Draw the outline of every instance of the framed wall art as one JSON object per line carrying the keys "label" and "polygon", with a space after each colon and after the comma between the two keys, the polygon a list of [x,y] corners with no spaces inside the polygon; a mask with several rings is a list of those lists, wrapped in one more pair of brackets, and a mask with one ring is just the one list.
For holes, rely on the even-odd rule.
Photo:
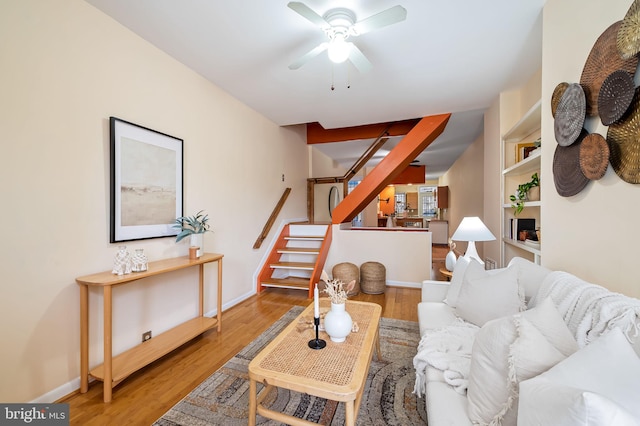
{"label": "framed wall art", "polygon": [[110,219],[110,243],[173,236],[177,235],[178,229],[172,228],[177,218],[183,216],[183,140],[110,116],[110,132],[111,142],[110,146],[111,164],[110,185],[111,189],[110,200],[111,215]]}

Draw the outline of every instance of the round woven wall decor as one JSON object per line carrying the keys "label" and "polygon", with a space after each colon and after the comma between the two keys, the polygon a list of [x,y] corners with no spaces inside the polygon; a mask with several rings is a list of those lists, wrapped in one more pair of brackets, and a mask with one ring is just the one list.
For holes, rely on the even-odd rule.
{"label": "round woven wall decor", "polygon": [[601,86],[606,77],[614,71],[620,69],[628,72],[633,76],[639,61],[637,56],[628,59],[624,59],[620,56],[616,43],[616,38],[622,21],[618,21],[605,30],[596,41],[585,63],[580,80],[586,95],[587,104],[586,115],[591,116],[598,115],[598,104],[597,100]]}
{"label": "round woven wall decor", "polygon": [[604,81],[601,87],[598,98],[598,109],[603,125],[608,126],[622,118],[629,107],[633,98],[635,89],[633,76],[624,70],[616,70],[609,75]]}
{"label": "round woven wall decor", "polygon": [[562,96],[566,90],[569,85],[570,84],[566,82],[562,82],[557,85],[553,92],[551,99],[551,108],[552,116],[555,117],[557,106]]}
{"label": "round woven wall decor", "polygon": [[608,145],[605,139],[602,135],[593,132],[585,137],[580,144],[579,159],[580,169],[587,178],[591,180],[597,180],[603,177],[606,172],[609,162],[609,157],[610,153]]}
{"label": "round woven wall decor", "polygon": [[554,131],[556,140],[560,146],[568,146],[575,142],[582,131],[585,119],[585,94],[580,84],[572,83],[567,87],[558,104],[556,111],[554,122]]}
{"label": "round woven wall decor", "polygon": [[606,139],[609,146],[610,154],[610,162],[615,172],[620,178],[629,183],[636,184],[640,183],[640,89],[636,89],[634,97],[630,108],[628,112],[622,120],[609,126]]}
{"label": "round woven wall decor", "polygon": [[577,194],[589,183],[589,179],[581,172],[579,157],[582,140],[587,136],[587,132],[583,130],[577,141],[573,144],[569,146],[556,146],[553,162],[553,174],[555,187],[559,195],[565,197],[570,197]]}
{"label": "round woven wall decor", "polygon": [[617,48],[620,54],[623,59],[630,59],[637,55],[640,51],[640,0],[634,0],[626,14],[617,33],[616,42]]}

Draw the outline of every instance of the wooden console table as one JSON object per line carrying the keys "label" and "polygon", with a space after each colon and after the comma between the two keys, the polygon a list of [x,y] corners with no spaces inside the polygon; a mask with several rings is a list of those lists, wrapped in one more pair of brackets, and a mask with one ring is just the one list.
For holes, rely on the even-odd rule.
{"label": "wooden console table", "polygon": [[[86,393],[88,389],[89,376],[103,382],[103,398],[105,403],[112,401],[112,389],[129,375],[217,325],[218,332],[221,332],[222,306],[222,254],[206,253],[197,259],[189,259],[187,256],[149,262],[147,271],[121,275],[115,275],[108,271],[77,278],[76,282],[80,285],[80,305],[81,393]],[[128,284],[141,279],[191,267],[199,265],[199,316],[183,323],[147,341],[116,356],[112,355],[112,288],[119,285]],[[102,287],[103,291],[104,326],[104,363],[89,371],[89,286]],[[204,265],[211,262],[218,262],[217,297],[217,318],[204,317]]]}

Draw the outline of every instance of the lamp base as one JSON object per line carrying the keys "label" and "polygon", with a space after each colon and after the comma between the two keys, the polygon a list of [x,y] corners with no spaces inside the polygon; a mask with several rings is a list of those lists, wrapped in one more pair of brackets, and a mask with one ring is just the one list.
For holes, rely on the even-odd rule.
{"label": "lamp base", "polygon": [[476,249],[475,245],[475,241],[469,241],[468,244],[464,257],[469,260],[473,259],[480,263],[482,265],[484,265],[484,262],[480,257]]}

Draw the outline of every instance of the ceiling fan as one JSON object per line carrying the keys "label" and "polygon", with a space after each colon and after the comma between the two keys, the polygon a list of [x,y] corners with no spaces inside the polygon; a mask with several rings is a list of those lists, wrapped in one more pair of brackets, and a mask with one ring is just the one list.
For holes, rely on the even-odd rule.
{"label": "ceiling fan", "polygon": [[290,69],[294,70],[299,68],[314,57],[327,50],[329,59],[335,63],[341,63],[349,59],[359,72],[364,73],[370,70],[372,65],[356,45],[346,40],[351,36],[355,37],[386,26],[400,22],[406,19],[406,9],[398,5],[356,22],[355,12],[345,8],[338,8],[330,9],[322,17],[302,2],[289,2],[288,7],[322,29],[328,37],[328,41],[322,43],[289,65]]}

